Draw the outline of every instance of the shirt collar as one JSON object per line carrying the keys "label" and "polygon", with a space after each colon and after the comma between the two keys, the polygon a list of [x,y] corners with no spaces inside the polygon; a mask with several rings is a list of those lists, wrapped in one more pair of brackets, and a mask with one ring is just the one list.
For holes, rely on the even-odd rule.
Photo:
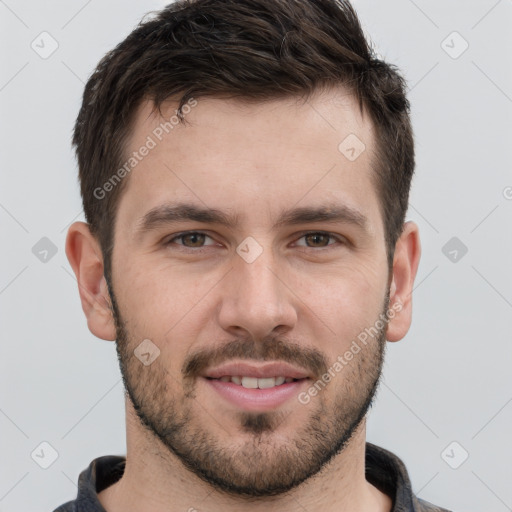
{"label": "shirt collar", "polygon": [[[436,511],[443,512],[443,510],[416,498],[412,492],[411,483],[404,462],[391,452],[366,441],[365,462],[365,475],[367,480],[381,491],[389,495],[393,502],[392,512],[411,512]],[[126,458],[122,456],[109,455],[99,457],[93,460],[87,468],[81,472],[78,481],[78,491],[76,500],[65,504],[53,512],[106,512],[98,498],[99,493],[119,480],[124,473]]]}

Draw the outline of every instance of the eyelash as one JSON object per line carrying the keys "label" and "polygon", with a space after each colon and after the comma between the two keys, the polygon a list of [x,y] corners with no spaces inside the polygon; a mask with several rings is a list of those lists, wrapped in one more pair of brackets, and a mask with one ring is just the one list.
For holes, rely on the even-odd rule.
{"label": "eyelash", "polygon": [[[302,233],[299,239],[303,238],[309,235],[320,235],[327,236],[331,238],[336,240],[344,246],[347,242],[341,237],[328,232],[320,231],[310,231],[308,232]],[[209,238],[213,240],[211,236],[204,232],[200,231],[187,231],[174,236],[163,244],[167,246],[174,243],[174,240],[181,239],[186,236],[195,234],[204,235]],[[176,244],[181,247],[180,250],[184,250],[186,252],[200,253],[204,251],[208,246],[204,246],[196,248],[190,247],[185,246],[181,244]],[[330,250],[334,244],[330,244],[324,247],[316,247],[300,246],[304,248],[303,249]]]}

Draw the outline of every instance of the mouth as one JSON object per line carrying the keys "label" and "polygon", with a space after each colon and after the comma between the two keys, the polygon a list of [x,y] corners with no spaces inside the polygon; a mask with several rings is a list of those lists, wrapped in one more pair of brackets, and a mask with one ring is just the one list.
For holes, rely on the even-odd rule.
{"label": "mouth", "polygon": [[211,377],[206,377],[206,379],[224,382],[230,382],[248,389],[269,389],[293,382],[307,379],[305,378],[297,378],[281,376],[260,378],[248,376],[243,376],[226,375],[217,378]]}
{"label": "mouth", "polygon": [[307,386],[312,379],[312,375],[304,368],[298,367],[283,361],[275,361],[267,362],[244,360],[233,360],[213,368],[208,369],[202,376],[200,380],[206,384],[209,393],[213,393],[214,405],[220,397],[222,403],[228,402],[231,406],[248,411],[263,411],[276,409],[292,399],[297,398],[301,390]]}
{"label": "mouth", "polygon": [[214,408],[219,398],[223,404],[227,404],[231,407],[249,412],[263,412],[276,410],[294,399],[298,402],[299,393],[308,387],[310,378],[295,378],[282,376],[261,378],[242,376],[228,376],[216,378],[208,377],[201,377],[201,381],[207,385],[207,393],[213,393],[212,402]]}

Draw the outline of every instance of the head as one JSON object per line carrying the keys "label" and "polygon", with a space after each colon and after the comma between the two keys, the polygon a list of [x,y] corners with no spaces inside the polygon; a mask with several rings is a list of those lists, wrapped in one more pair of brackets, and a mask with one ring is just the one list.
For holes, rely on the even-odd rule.
{"label": "head", "polygon": [[[410,326],[412,285],[419,261],[419,237],[414,223],[404,223],[414,165],[413,139],[404,82],[395,68],[375,57],[348,2],[329,0],[179,0],[140,25],[100,62],[87,84],[74,135],[86,223],[75,223],[68,233],[67,254],[79,280],[82,302],[91,331],[100,338],[115,340],[123,377],[133,412],[164,453],[225,492],[250,496],[280,494],[317,473],[347,445],[371,405],[381,373],[385,342],[401,340]],[[264,362],[281,361],[302,369],[305,377],[293,384],[292,398],[277,406],[235,405],[221,394],[208,376],[211,370],[228,361]],[[249,463],[256,454],[261,462],[256,469]]]}

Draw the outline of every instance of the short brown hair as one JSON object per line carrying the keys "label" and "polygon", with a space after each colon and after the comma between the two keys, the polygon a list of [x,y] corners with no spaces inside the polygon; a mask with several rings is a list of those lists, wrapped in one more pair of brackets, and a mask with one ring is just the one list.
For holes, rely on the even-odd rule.
{"label": "short brown hair", "polygon": [[101,187],[126,160],[125,149],[136,111],[142,100],[151,99],[159,111],[166,98],[179,97],[178,118],[183,122],[182,108],[190,99],[202,96],[221,97],[236,97],[249,101],[262,101],[292,96],[308,96],[320,87],[344,85],[358,98],[360,109],[368,112],[376,129],[376,150],[373,161],[373,175],[384,225],[389,269],[392,265],[395,244],[403,228],[414,167],[414,147],[405,82],[395,67],[378,58],[365,37],[356,14],[348,1],[338,0],[178,0],[139,24],[132,33],[103,58],[86,84],[81,108],[75,124],[73,140],[77,155],[84,212],[92,232],[99,240],[105,260],[105,276],[109,278],[116,209],[125,180],[99,200],[94,191]]}

